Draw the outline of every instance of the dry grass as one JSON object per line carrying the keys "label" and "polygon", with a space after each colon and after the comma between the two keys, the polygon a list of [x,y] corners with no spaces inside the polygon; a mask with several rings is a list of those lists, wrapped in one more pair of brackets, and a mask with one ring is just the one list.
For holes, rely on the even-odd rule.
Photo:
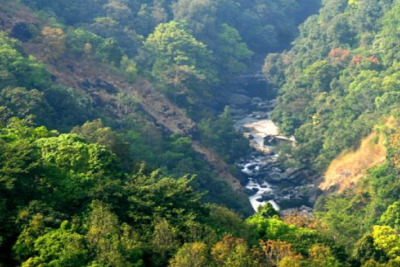
{"label": "dry grass", "polygon": [[383,129],[377,130],[378,127],[368,136],[362,140],[360,147],[355,151],[349,152],[342,155],[332,161],[327,171],[326,171],[324,180],[319,187],[323,190],[327,190],[337,186],[339,192],[356,184],[364,175],[365,170],[382,163],[386,160],[387,152],[385,141],[387,134],[394,129],[397,129],[399,125],[398,121],[392,116],[385,120],[385,124],[383,125]]}
{"label": "dry grass", "polygon": [[347,153],[332,161],[328,169],[325,174],[325,178],[319,187],[324,191],[338,185],[338,191],[343,191],[345,189],[350,187],[358,182],[363,176],[365,170],[373,166],[383,163],[386,157],[387,151],[384,142],[384,134],[373,132],[363,140],[360,147],[355,151]]}

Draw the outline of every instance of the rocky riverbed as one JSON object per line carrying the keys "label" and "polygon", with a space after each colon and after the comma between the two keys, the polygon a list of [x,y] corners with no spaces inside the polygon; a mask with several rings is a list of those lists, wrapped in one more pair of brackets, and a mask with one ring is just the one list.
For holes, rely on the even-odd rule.
{"label": "rocky riverbed", "polygon": [[270,202],[276,209],[281,211],[294,208],[309,209],[314,203],[317,197],[321,193],[319,189],[311,183],[312,178],[306,169],[285,168],[278,160],[279,155],[274,151],[274,147],[281,142],[294,142],[294,138],[289,138],[279,135],[279,130],[269,117],[269,113],[273,108],[275,104],[274,100],[263,100],[256,97],[250,100],[250,108],[246,116],[244,111],[238,112],[234,109],[233,115],[236,120],[235,126],[238,131],[240,131],[250,140],[253,150],[249,155],[237,161],[236,165],[247,178],[248,182],[245,186],[251,204],[255,210],[263,203]]}

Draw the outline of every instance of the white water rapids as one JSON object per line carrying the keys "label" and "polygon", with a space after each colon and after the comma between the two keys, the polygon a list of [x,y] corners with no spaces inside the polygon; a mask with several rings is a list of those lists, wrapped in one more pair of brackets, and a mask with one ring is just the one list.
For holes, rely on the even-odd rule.
{"label": "white water rapids", "polygon": [[[264,146],[264,138],[268,135],[277,136],[279,133],[279,129],[270,118],[259,119],[255,118],[251,115],[250,115],[235,122],[235,128],[245,133],[245,136],[252,136],[251,145],[258,150],[265,152],[271,151],[272,147]],[[251,190],[257,189],[258,190],[255,194],[250,196],[249,200],[255,212],[259,206],[266,203],[266,201],[259,201],[262,199],[262,195],[267,192],[273,192],[272,186],[266,182],[259,184],[256,179],[252,178],[253,169],[257,171],[259,167],[267,162],[276,161],[278,155],[268,155],[266,152],[264,155],[252,158],[244,165],[238,165],[243,173],[247,175],[249,180],[245,187]],[[267,201],[270,202],[277,211],[279,207],[274,200]]]}

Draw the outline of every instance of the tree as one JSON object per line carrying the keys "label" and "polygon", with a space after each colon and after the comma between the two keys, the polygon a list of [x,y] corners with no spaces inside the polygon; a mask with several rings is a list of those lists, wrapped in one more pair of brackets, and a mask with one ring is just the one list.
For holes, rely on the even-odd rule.
{"label": "tree", "polygon": [[370,261],[378,262],[383,263],[383,262],[387,262],[388,260],[386,253],[377,247],[374,243],[374,238],[369,234],[367,234],[357,241],[353,253],[353,257],[358,260],[362,264],[368,265],[367,263]]}
{"label": "tree", "polygon": [[111,211],[109,206],[99,201],[93,201],[90,214],[86,223],[87,227],[87,232],[86,239],[88,243],[88,249],[95,255],[92,258],[94,263],[101,266],[132,267],[137,267],[142,266],[141,255],[141,245],[138,240],[138,237],[128,225],[119,223],[117,216]]}
{"label": "tree", "polygon": [[5,33],[0,33],[0,79],[1,83],[0,90],[9,87],[23,87],[27,89],[46,89],[50,84],[50,75],[46,70],[44,65],[40,63],[32,56],[26,56],[19,42],[13,39],[7,37]]}
{"label": "tree", "polygon": [[85,206],[91,204],[87,201],[91,198],[102,200],[113,201],[119,188],[121,181],[117,178],[121,178],[123,174],[120,171],[120,166],[116,157],[103,146],[96,144],[91,144],[80,137],[73,134],[64,134],[54,137],[37,139],[35,143],[41,149],[41,161],[44,168],[43,172],[46,177],[46,182],[52,185],[48,190],[50,191],[57,191],[57,194],[52,197],[58,201],[58,205],[62,205],[67,210]]}
{"label": "tree", "polygon": [[389,226],[380,226],[377,225],[373,226],[372,236],[374,240],[374,245],[379,249],[386,253],[389,258],[394,259],[400,257],[400,237],[395,230]]}
{"label": "tree", "polygon": [[44,93],[39,91],[35,89],[31,90],[28,90],[22,87],[17,87],[13,88],[9,87],[0,92],[0,105],[4,106],[10,111],[9,116],[16,117],[23,119],[27,119],[34,116],[34,120],[40,125],[50,125],[49,115],[52,115],[53,110],[48,103],[44,97]]}
{"label": "tree", "polygon": [[333,267],[337,267],[341,266],[340,262],[332,255],[330,248],[322,245],[316,244],[314,245],[313,245],[309,251],[311,266],[316,266],[314,267],[321,266]]}
{"label": "tree", "polygon": [[381,216],[380,221],[379,221],[381,225],[386,225],[391,227],[397,230],[397,231],[400,230],[400,202],[397,201],[392,204],[393,205],[388,206],[386,210]]}
{"label": "tree", "polygon": [[85,30],[81,28],[79,28],[72,30],[68,31],[66,42],[67,47],[71,50],[76,54],[80,55],[84,55],[87,57],[91,57],[95,49],[97,49],[99,46],[103,41],[101,37],[97,35],[92,32]]}
{"label": "tree", "polygon": [[248,151],[249,147],[248,143],[238,131],[234,127],[234,123],[231,117],[229,108],[227,105],[222,113],[217,118],[213,120],[209,119],[205,119],[201,121],[198,125],[200,132],[200,139],[218,153],[226,160],[231,163],[232,163],[237,159],[245,155]]}
{"label": "tree", "polygon": [[277,240],[260,241],[260,245],[269,263],[273,266],[281,266],[281,264],[282,260],[284,264],[290,260],[288,259],[295,260],[299,260],[302,258],[300,255],[296,255],[295,251],[292,249],[292,245],[283,241],[280,241],[279,239]]}
{"label": "tree", "polygon": [[38,266],[49,264],[53,266],[71,266],[69,267],[78,266],[85,266],[87,263],[90,256],[85,244],[85,240],[83,236],[75,232],[74,225],[67,221],[64,221],[59,229],[50,231],[37,239],[34,244],[34,249],[39,255],[30,258],[21,265],[25,267]]}
{"label": "tree", "polygon": [[275,210],[271,203],[268,202],[263,205],[260,205],[257,210],[257,213],[266,218],[280,217],[279,214],[279,212]]}
{"label": "tree", "polygon": [[186,29],[184,24],[174,21],[170,21],[172,22],[159,24],[154,31],[144,42],[142,51],[143,59],[150,63],[150,67],[155,77],[157,77],[164,72],[165,68],[175,65],[181,67],[185,66],[194,72],[206,77],[206,81],[213,82],[215,78],[214,68],[212,66],[212,58],[211,53],[204,44],[196,40]]}
{"label": "tree", "polygon": [[225,236],[222,241],[218,242],[212,247],[211,254],[216,266],[227,267],[229,266],[234,267],[247,267],[254,266],[254,260],[253,256],[244,239],[240,239],[229,236]]}
{"label": "tree", "polygon": [[205,244],[200,242],[194,243],[185,243],[178,251],[170,262],[169,267],[203,267],[208,266],[207,259],[207,248]]}
{"label": "tree", "polygon": [[[46,227],[45,222],[44,215],[40,213],[35,213],[37,214],[33,214],[29,220],[29,222],[24,224],[24,229],[20,233],[12,249],[14,254],[15,259],[21,262],[26,261],[30,256],[34,254],[35,250],[34,244],[37,239],[38,238],[46,233]],[[26,210],[23,211],[26,212]]]}
{"label": "tree", "polygon": [[132,18],[132,12],[128,6],[127,5],[127,1],[121,0],[109,0],[108,3],[103,6],[104,10],[106,11],[107,17],[109,17],[121,23],[127,23],[125,22]]}
{"label": "tree", "polygon": [[276,217],[269,219],[258,213],[246,219],[245,223],[251,228],[255,228],[258,233],[260,239],[274,239],[272,240],[282,239],[283,236],[292,234],[296,233],[297,229],[294,225],[289,225],[285,223]]}
{"label": "tree", "polygon": [[240,215],[233,211],[225,207],[214,204],[210,204],[210,212],[209,217],[210,223],[212,227],[217,233],[225,235],[229,234],[232,235],[238,236],[242,238],[248,238],[248,236],[244,236],[249,233],[247,227],[243,224],[243,220]]}
{"label": "tree", "polygon": [[282,258],[282,259],[279,263],[279,267],[301,267],[301,263],[302,263],[300,259],[295,257],[285,256],[287,257]]}
{"label": "tree", "polygon": [[243,73],[247,68],[247,64],[250,60],[253,54],[253,53],[242,40],[242,39],[238,31],[234,28],[225,23],[222,23],[220,31],[217,37],[217,43],[214,49],[215,54],[220,66],[219,67],[222,76],[231,76],[239,73]]}
{"label": "tree", "polygon": [[99,46],[95,56],[104,62],[107,62],[114,66],[119,67],[124,54],[122,50],[119,46],[117,42],[114,38],[106,38]]}
{"label": "tree", "polygon": [[44,46],[45,58],[48,60],[53,61],[61,57],[65,53],[66,49],[66,47],[65,42],[67,37],[63,30],[59,28],[54,28],[46,26],[45,26],[42,31],[43,41],[45,48]]}
{"label": "tree", "polygon": [[216,1],[208,0],[180,0],[172,4],[172,9],[174,16],[174,20],[179,21],[184,21],[188,24],[190,29],[199,37],[203,39],[209,40],[216,35],[216,19],[218,19],[216,15],[217,6],[216,5]]}
{"label": "tree", "polygon": [[176,229],[172,228],[166,219],[156,219],[152,240],[152,248],[153,254],[152,252],[153,261],[161,265],[165,264],[170,257],[175,253],[178,247],[177,233]]}
{"label": "tree", "polygon": [[89,141],[98,144],[103,145],[116,154],[121,159],[125,160],[129,160],[128,149],[127,145],[122,139],[120,135],[109,127],[106,127],[103,123],[101,119],[98,119],[93,121],[89,121],[85,123],[81,126],[75,126],[71,131],[71,133],[75,133]]}
{"label": "tree", "polygon": [[154,225],[154,218],[158,218],[162,223],[164,218],[169,224],[179,229],[185,229],[185,225],[190,221],[202,221],[209,210],[200,203],[201,196],[203,195],[195,191],[189,184],[191,180],[184,176],[177,179],[161,176],[157,170],[148,175],[144,174],[144,165],[140,170],[129,178],[125,186],[127,197],[129,204],[128,212],[137,227],[149,227],[149,225]]}

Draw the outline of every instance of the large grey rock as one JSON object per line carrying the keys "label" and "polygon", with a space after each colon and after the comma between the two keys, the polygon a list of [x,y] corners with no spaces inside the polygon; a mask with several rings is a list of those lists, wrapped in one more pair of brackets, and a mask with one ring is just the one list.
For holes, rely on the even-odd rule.
{"label": "large grey rock", "polygon": [[255,111],[257,112],[253,112],[250,116],[256,119],[265,119],[269,117],[269,116],[267,112],[259,111]]}
{"label": "large grey rock", "polygon": [[272,191],[267,191],[263,193],[262,196],[263,200],[266,201],[274,199],[275,195]]}
{"label": "large grey rock", "polygon": [[228,103],[232,105],[240,106],[249,105],[251,101],[251,98],[242,94],[230,94],[228,98]]}
{"label": "large grey rock", "polygon": [[252,189],[248,188],[245,188],[246,195],[247,193],[250,197],[251,196],[257,193],[259,190],[258,188],[250,188]]}
{"label": "large grey rock", "polygon": [[[242,119],[243,118],[247,116],[247,110],[241,109],[236,107],[230,106],[230,111],[231,117],[235,119],[236,120]],[[242,131],[244,130],[243,128]]]}
{"label": "large grey rock", "polygon": [[251,100],[251,104],[252,106],[257,105],[263,102],[263,100],[259,97],[253,97]]}
{"label": "large grey rock", "polygon": [[278,183],[282,181],[282,175],[280,173],[276,172],[272,172],[268,174],[265,178],[266,181],[270,183]]}

